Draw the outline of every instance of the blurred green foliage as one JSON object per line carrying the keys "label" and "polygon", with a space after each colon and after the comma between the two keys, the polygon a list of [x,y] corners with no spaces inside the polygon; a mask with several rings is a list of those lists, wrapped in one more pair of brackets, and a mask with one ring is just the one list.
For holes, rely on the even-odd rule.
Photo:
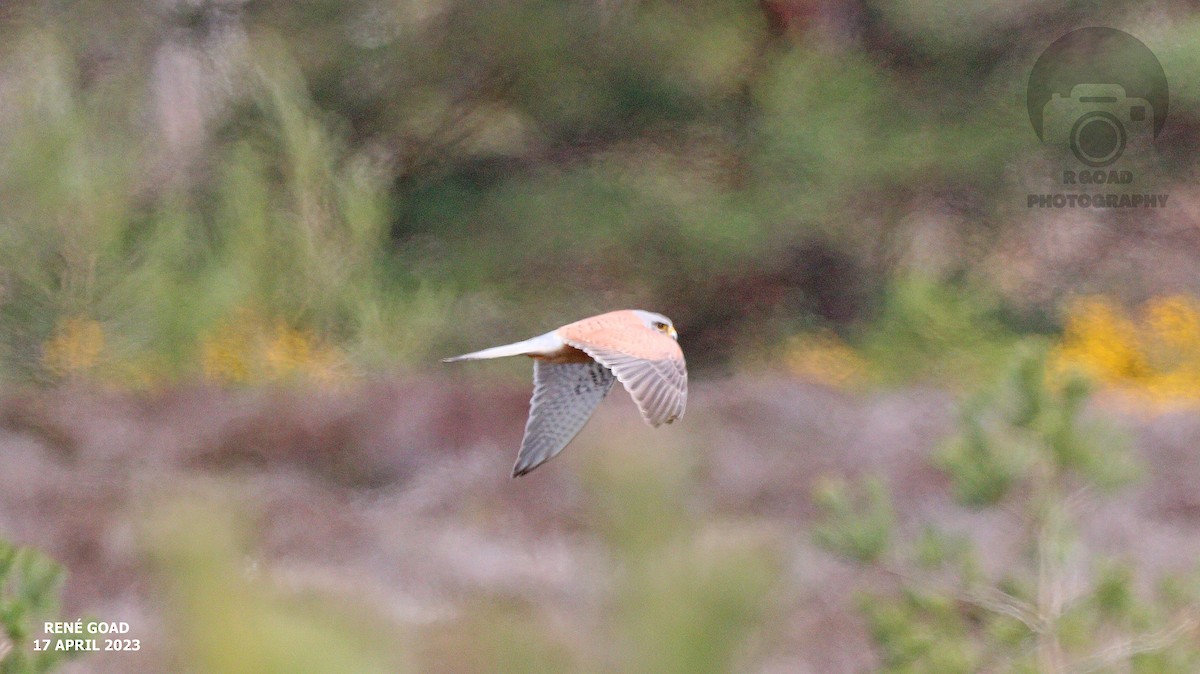
{"label": "blurred green foliage", "polygon": [[261,566],[244,544],[243,517],[235,517],[225,491],[156,508],[145,530],[180,648],[180,663],[216,674],[243,672],[413,671],[430,672],[614,671],[680,673],[732,671],[764,628],[782,570],[774,538],[730,524],[712,529],[687,513],[685,472],[669,468],[670,460],[654,459],[655,471],[624,450],[615,451],[588,471],[589,513],[595,520],[612,572],[593,579],[602,599],[590,638],[578,639],[530,599],[482,590],[460,598],[453,614],[426,624],[401,624],[363,600],[289,589],[265,561]]}
{"label": "blurred green foliage", "polygon": [[836,498],[823,498],[827,521],[817,530],[817,542],[833,552],[866,565],[895,581],[891,593],[864,592],[860,601],[884,672],[1117,672],[1193,672],[1200,660],[1194,637],[1200,627],[1195,614],[1198,587],[1194,579],[1168,575],[1154,592],[1138,589],[1130,560],[1104,555],[1088,548],[1077,532],[1079,511],[1090,500],[1100,498],[1138,473],[1119,433],[1089,416],[1086,409],[1087,387],[1077,379],[1056,386],[1046,378],[1044,354],[1031,350],[1019,357],[1001,382],[963,405],[959,431],[933,460],[949,478],[958,504],[973,509],[996,509],[1016,519],[1018,538],[1005,544],[1014,553],[995,570],[984,571],[980,540],[930,525],[909,543],[879,513],[890,512],[890,499],[877,481],[867,481],[858,507],[849,506],[853,486],[840,485]]}
{"label": "blurred green foliage", "polygon": [[409,664],[397,647],[396,626],[363,605],[352,605],[315,593],[289,593],[280,591],[269,576],[259,576],[245,550],[241,526],[219,494],[165,505],[147,524],[147,539],[159,569],[160,586],[171,613],[173,633],[179,635],[178,666],[217,674],[350,671],[367,673],[408,671]]}
{"label": "blurred green foliage", "polygon": [[827,515],[827,520],[814,529],[814,538],[820,545],[858,562],[869,563],[877,561],[888,548],[894,522],[894,515],[887,490],[882,480],[873,477],[865,480],[860,489],[854,488],[844,480],[829,478],[820,484],[814,494],[814,501]]}
{"label": "blurred green foliage", "polygon": [[[665,311],[680,324],[692,365],[715,365],[807,329],[849,336],[878,381],[976,385],[1003,367],[1035,320],[1007,310],[989,269],[974,264],[1002,232],[1023,220],[1021,170],[1040,159],[1020,101],[1030,63],[1050,40],[1077,25],[1141,20],[1146,6],[1125,3],[1021,4],[908,0],[887,3],[435,1],[431,2],[232,0],[52,3],[27,0],[0,8],[0,381],[6,384],[86,378],[135,387],[202,377],[243,383],[313,372],[326,379],[418,364],[505,337],[522,337],[590,312],[630,305]],[[933,527],[905,547],[884,482],[827,482],[816,497],[830,517],[814,533],[823,547],[899,578],[896,596],[870,597],[862,606],[887,671],[1060,671],[1063,657],[1093,671],[1193,672],[1200,656],[1187,640],[1191,584],[1175,578],[1150,602],[1120,560],[1087,560],[1089,586],[1069,607],[1045,607],[1039,598],[1061,580],[1064,557],[1083,555],[1073,531],[1073,498],[1117,487],[1137,471],[1106,427],[1087,416],[1083,383],[1048,386],[1041,358],[1031,356],[962,408],[959,430],[934,458],[963,508],[1016,510],[1028,522],[1027,551],[1004,578],[984,577],[973,542]],[[687,510],[686,480],[660,466],[645,471],[600,471],[592,492],[615,574],[601,630],[618,648],[597,656],[556,640],[532,608],[490,597],[410,654],[342,615],[338,601],[296,601],[241,569],[242,546],[227,514],[185,511],[155,533],[155,546],[192,658],[208,672],[426,669],[439,656],[470,670],[728,671],[769,614],[778,568],[767,544],[701,528]],[[1200,69],[1200,19],[1183,12],[1145,27],[1174,82]],[[1164,147],[1160,161],[1185,181],[1195,166],[1187,136],[1200,108],[1195,90],[1180,86],[1171,105],[1180,141]],[[50,596],[57,577],[48,566],[22,570],[41,594],[19,597],[8,637]]]}
{"label": "blurred green foliage", "polygon": [[49,645],[35,651],[33,642],[42,636],[42,622],[64,620],[57,615],[59,598],[64,574],[62,567],[53,560],[33,549],[19,546],[0,540],[0,674],[28,674],[51,671],[66,658],[77,657],[79,652],[55,649],[57,642],[65,637],[47,634]]}
{"label": "blurred green foliage", "polygon": [[[963,358],[990,359],[991,335],[958,333],[993,302],[977,302],[991,278],[972,264],[1012,219],[1013,168],[1039,159],[1019,101],[1029,63],[1056,29],[1124,14],[1118,5],[1013,11],[996,4],[899,3],[874,9],[854,3],[615,3],[506,0],[495,3],[171,0],[153,5],[88,1],[65,7],[37,1],[14,3],[0,27],[5,124],[0,136],[0,373],[10,381],[51,381],[74,375],[136,385],[204,374],[205,341],[233,316],[252,316],[267,332],[280,323],[334,349],[351,373],[426,362],[431,356],[479,344],[464,332],[522,335],[591,311],[636,305],[668,312],[685,329],[697,367],[728,361],[735,343],[770,345],[802,328],[824,327],[868,333],[886,379],[915,373],[954,377]],[[45,347],[72,321],[94,321],[100,332],[79,358],[46,362]],[[1188,18],[1158,39],[1172,74],[1187,66],[1198,31]],[[913,236],[931,221],[951,223],[930,263]],[[1195,114],[1195,101],[1185,95],[1171,109],[1182,119]],[[1029,27],[1046,39],[1000,40]]]}
{"label": "blurred green foliage", "polygon": [[687,674],[701,672],[719,673],[734,670],[750,637],[761,634],[770,604],[770,591],[779,583],[780,565],[770,537],[740,530],[739,523],[702,524],[687,511],[685,460],[676,451],[651,459],[634,455],[643,451],[631,448],[618,452],[595,469],[593,490],[619,575],[610,617],[614,643],[621,644],[596,671],[625,671]]}
{"label": "blurred green foliage", "polygon": [[1018,342],[1018,336],[1000,320],[998,300],[985,291],[912,275],[895,279],[884,293],[881,307],[875,320],[866,327],[860,339],[862,352],[883,381],[892,383],[922,381],[973,386],[975,382],[986,381],[1005,366]]}
{"label": "blurred green foliage", "polygon": [[199,373],[202,340],[222,321],[246,312],[267,324],[277,320],[324,335],[365,364],[384,362],[424,343],[426,325],[438,315],[430,306],[443,304],[414,284],[409,293],[388,293],[387,287],[405,283],[403,277],[387,278],[385,202],[375,176],[363,163],[350,161],[309,104],[299,74],[287,66],[286,58],[265,49],[259,60],[261,78],[253,102],[257,119],[240,138],[213,149],[212,181],[201,190],[176,186],[148,200],[131,165],[140,159],[112,129],[103,127],[106,101],[98,94],[74,90],[64,45],[51,35],[30,36],[24,57],[39,67],[21,84],[31,105],[17,129],[31,135],[26,141],[7,143],[5,198],[11,198],[0,233],[0,264],[6,272],[5,301],[0,305],[9,376],[20,379],[49,377],[44,356],[59,327],[80,317],[99,323],[102,351],[80,368],[118,382],[138,382]]}
{"label": "blurred green foliage", "polygon": [[1120,429],[1084,414],[1084,406],[1089,394],[1089,383],[1074,375],[1063,382],[1048,383],[1044,352],[1027,348],[998,387],[983,392],[963,405],[959,433],[947,441],[934,460],[949,475],[959,501],[976,506],[990,506],[1002,501],[1014,487],[1038,493],[1047,488],[1033,483],[1061,484],[1064,491],[1074,481],[1109,490],[1136,479],[1139,471],[1127,449]]}

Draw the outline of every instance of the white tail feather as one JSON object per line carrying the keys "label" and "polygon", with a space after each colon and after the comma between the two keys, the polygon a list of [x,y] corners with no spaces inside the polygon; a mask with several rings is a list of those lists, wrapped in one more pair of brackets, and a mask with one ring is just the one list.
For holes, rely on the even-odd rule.
{"label": "white tail feather", "polygon": [[562,349],[564,343],[553,332],[541,336],[506,345],[498,346],[457,356],[442,359],[443,362],[453,362],[469,360],[489,359],[520,355],[542,355],[552,353]]}

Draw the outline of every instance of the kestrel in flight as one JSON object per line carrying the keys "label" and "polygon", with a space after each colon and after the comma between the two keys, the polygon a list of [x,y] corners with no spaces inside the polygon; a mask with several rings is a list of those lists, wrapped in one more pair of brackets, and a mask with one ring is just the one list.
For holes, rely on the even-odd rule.
{"label": "kestrel in flight", "polygon": [[619,310],[580,320],[531,339],[444,359],[448,362],[526,355],[534,359],[534,390],[524,435],[512,476],[517,477],[527,473],[559,453],[580,431],[617,379],[621,381],[637,405],[645,421],[655,428],[683,417],[687,396],[687,373],[683,353],[677,342],[678,336],[671,320],[660,314],[639,310]]}

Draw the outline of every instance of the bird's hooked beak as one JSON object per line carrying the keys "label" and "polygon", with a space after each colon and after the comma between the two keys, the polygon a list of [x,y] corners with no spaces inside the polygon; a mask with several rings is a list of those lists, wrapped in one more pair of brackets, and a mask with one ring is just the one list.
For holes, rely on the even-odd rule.
{"label": "bird's hooked beak", "polygon": [[678,333],[673,325],[669,325],[667,331],[670,337],[671,337],[677,341],[678,339]]}

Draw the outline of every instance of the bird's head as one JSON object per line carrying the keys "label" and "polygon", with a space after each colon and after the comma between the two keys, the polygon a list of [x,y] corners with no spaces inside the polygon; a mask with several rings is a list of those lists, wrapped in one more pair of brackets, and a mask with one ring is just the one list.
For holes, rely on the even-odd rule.
{"label": "bird's head", "polygon": [[641,319],[648,329],[665,334],[678,341],[678,334],[671,320],[665,316],[657,313],[641,310],[634,310],[634,312]]}

